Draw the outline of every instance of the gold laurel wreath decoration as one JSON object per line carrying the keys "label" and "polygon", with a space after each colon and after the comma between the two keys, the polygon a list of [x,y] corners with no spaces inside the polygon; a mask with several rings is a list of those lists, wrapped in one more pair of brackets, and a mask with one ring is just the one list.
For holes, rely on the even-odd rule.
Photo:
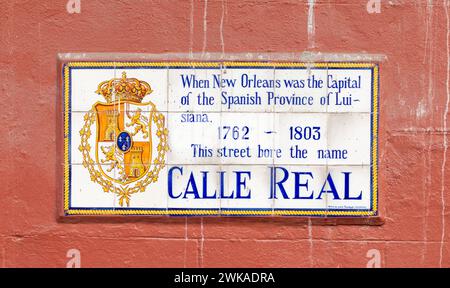
{"label": "gold laurel wreath decoration", "polygon": [[79,132],[81,138],[81,142],[79,149],[83,156],[83,166],[88,169],[92,181],[101,185],[104,192],[108,193],[110,192],[119,196],[119,203],[122,207],[125,203],[129,208],[131,195],[140,192],[144,192],[148,185],[157,181],[160,170],[165,167],[165,155],[169,148],[167,144],[168,134],[168,130],[165,126],[165,119],[164,115],[156,110],[154,110],[152,119],[158,128],[156,134],[159,139],[159,143],[157,147],[158,154],[153,163],[153,169],[149,170],[144,178],[144,179],[137,181],[135,185],[127,185],[115,184],[110,180],[103,178],[102,173],[95,168],[95,161],[91,158],[90,153],[91,148],[88,142],[91,135],[91,127],[96,120],[96,112],[93,110],[89,110],[84,117],[84,126]]}

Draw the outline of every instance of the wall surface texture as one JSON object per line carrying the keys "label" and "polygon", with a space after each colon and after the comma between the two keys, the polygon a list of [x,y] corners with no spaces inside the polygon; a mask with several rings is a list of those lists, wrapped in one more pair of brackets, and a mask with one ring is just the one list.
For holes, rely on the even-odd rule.
{"label": "wall surface texture", "polygon": [[[367,8],[367,0],[154,0],[86,0],[74,1],[0,0],[1,13],[0,24],[0,182],[0,267],[65,266],[98,267],[356,267],[377,266],[386,267],[409,266],[450,267],[450,172],[449,129],[450,90],[449,59],[450,9],[448,0],[381,0],[381,10]],[[380,66],[379,208],[385,225],[320,225],[314,221],[290,219],[194,218],[161,218],[142,221],[78,221],[67,223],[59,221],[57,215],[61,164],[59,154],[61,142],[57,129],[62,120],[57,108],[58,87],[57,52],[131,52],[135,53],[198,52],[240,53],[299,52],[305,51],[336,53],[373,53],[387,56]]]}

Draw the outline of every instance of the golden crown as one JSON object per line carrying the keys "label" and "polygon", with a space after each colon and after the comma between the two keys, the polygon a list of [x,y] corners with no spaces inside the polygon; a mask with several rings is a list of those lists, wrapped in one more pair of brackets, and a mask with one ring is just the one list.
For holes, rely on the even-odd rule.
{"label": "golden crown", "polygon": [[126,74],[124,71],[122,74],[122,78],[114,78],[110,80],[104,81],[99,84],[96,93],[103,96],[106,99],[107,103],[126,100],[139,103],[142,102],[143,98],[147,95],[153,92],[150,86],[147,82],[139,80],[135,78],[127,78]]}

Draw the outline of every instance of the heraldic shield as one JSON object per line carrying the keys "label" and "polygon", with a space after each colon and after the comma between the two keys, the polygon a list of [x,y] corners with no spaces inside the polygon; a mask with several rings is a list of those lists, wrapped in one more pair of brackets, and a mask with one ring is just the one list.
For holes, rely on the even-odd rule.
{"label": "heraldic shield", "polygon": [[152,150],[151,123],[153,111],[152,107],[150,103],[145,103],[138,105],[129,101],[124,101],[123,103],[115,104],[105,104],[97,103],[94,108],[97,113],[97,124],[96,159],[98,164],[104,164],[99,166],[104,175],[118,183],[123,184],[128,184],[142,178],[148,171],[151,161]]}
{"label": "heraldic shield", "polygon": [[[165,154],[168,150],[167,141],[168,131],[165,127],[165,119],[163,114],[157,111],[156,106],[151,102],[142,103],[143,98],[152,92],[150,85],[146,82],[133,78],[127,78],[125,71],[120,78],[116,78],[100,83],[96,92],[104,97],[107,102],[98,102],[93,105],[91,110],[84,116],[85,124],[80,132],[81,138],[81,144],[79,148],[83,155],[83,165],[89,170],[91,181],[99,183],[103,188],[104,192],[117,194],[119,198],[119,204],[129,206],[132,193],[146,192],[146,187],[151,183],[157,181],[159,172],[165,165]],[[91,137],[95,137],[95,159],[91,153]],[[95,135],[91,131],[92,125],[96,131]],[[158,141],[154,147],[153,141]],[[157,151],[152,151],[155,147]]]}

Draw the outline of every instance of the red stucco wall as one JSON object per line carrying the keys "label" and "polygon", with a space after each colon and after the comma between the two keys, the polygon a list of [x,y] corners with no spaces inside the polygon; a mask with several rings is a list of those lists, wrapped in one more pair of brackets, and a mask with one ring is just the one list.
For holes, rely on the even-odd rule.
{"label": "red stucco wall", "polygon": [[[100,266],[239,267],[366,267],[373,249],[380,252],[381,267],[404,266],[450,266],[450,177],[450,153],[446,147],[448,142],[449,76],[449,12],[445,6],[446,0],[382,1],[381,13],[369,14],[366,8],[367,0],[285,0],[281,1],[261,0],[156,1],[144,0],[115,1],[103,0],[81,0],[81,13],[68,13],[65,0],[39,1],[22,1],[0,0],[1,13],[0,24],[0,180],[0,266],[5,267],[41,266],[66,267],[68,249],[80,250],[82,267]],[[57,52],[137,52],[152,53],[191,52],[300,52],[305,51],[385,54],[388,59],[381,64],[379,167],[380,214],[386,222],[381,226],[350,225],[324,226],[294,220],[215,218],[176,218],[118,223],[112,221],[63,223],[57,220],[59,176],[63,165],[57,155],[61,144],[56,131],[61,117],[56,106],[57,88]]]}

